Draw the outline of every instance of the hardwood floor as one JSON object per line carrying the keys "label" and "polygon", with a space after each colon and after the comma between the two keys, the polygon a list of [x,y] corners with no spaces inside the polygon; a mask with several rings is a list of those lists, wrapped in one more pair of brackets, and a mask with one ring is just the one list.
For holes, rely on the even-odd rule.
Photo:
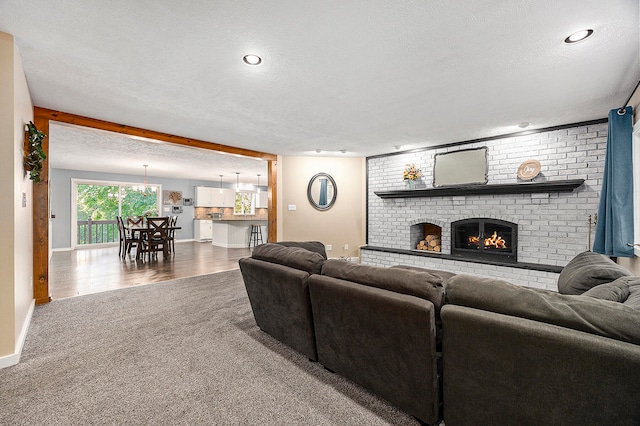
{"label": "hardwood floor", "polygon": [[189,242],[175,242],[175,253],[164,260],[161,254],[157,260],[146,261],[136,260],[133,253],[122,260],[118,255],[118,247],[76,250],[52,253],[49,269],[49,285],[52,299],[59,299],[81,295],[186,277],[202,275],[230,270],[238,268],[238,259],[251,255],[249,249],[227,249],[213,246],[209,243]]}

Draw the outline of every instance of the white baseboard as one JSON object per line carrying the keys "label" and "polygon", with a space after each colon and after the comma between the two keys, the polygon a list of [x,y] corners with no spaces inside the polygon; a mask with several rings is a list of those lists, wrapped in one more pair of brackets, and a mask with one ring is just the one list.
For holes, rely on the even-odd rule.
{"label": "white baseboard", "polygon": [[1,369],[15,365],[19,363],[21,355],[23,349],[27,334],[34,310],[35,306],[35,298],[31,303],[27,317],[24,322],[18,341],[18,346],[15,353],[7,356],[0,357],[0,369]]}

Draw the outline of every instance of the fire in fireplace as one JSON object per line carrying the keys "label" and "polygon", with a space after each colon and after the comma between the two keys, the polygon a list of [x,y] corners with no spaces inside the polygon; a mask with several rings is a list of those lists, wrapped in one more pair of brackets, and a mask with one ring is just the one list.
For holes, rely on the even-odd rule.
{"label": "fire in fireplace", "polygon": [[486,218],[473,218],[457,221],[452,223],[452,254],[467,257],[499,260],[513,262],[517,262],[517,224],[501,220]]}

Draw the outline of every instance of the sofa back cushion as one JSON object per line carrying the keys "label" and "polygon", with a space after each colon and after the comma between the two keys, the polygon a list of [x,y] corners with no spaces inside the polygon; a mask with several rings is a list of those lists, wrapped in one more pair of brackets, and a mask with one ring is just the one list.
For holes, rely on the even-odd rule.
{"label": "sofa back cushion", "polygon": [[321,254],[326,261],[327,255],[325,249],[324,243],[317,241],[280,241],[275,243],[276,244],[288,247],[294,247],[303,248],[309,251],[317,253]]}
{"label": "sofa back cushion", "polygon": [[254,247],[252,254],[252,258],[282,265],[307,272],[310,274],[320,274],[324,260],[321,254],[298,247],[289,247],[273,243],[267,243]]}
{"label": "sofa back cushion", "polygon": [[562,294],[568,294],[577,295],[581,294],[595,286],[613,281],[620,277],[633,275],[629,271],[614,262],[606,256],[588,251],[579,254],[575,257],[564,267],[559,276],[558,281],[558,291]]}
{"label": "sofa back cushion", "polygon": [[376,267],[377,266],[364,265],[332,259],[328,259],[322,266],[322,275],[388,290],[393,292],[415,296],[432,302],[438,313],[444,301],[443,278],[425,271],[420,271],[408,269]]}
{"label": "sofa back cushion", "polygon": [[635,344],[640,344],[640,311],[631,308],[620,303],[583,296],[558,294],[554,292],[518,286],[501,280],[462,274],[451,278],[447,285],[446,301],[449,303],[556,325]]}

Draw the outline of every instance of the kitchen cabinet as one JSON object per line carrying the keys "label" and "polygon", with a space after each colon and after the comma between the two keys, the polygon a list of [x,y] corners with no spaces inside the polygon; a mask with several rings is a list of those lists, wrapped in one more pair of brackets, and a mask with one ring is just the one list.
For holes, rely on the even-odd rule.
{"label": "kitchen cabinet", "polygon": [[266,191],[262,191],[256,195],[256,208],[268,208],[268,194]]}
{"label": "kitchen cabinet", "polygon": [[235,190],[226,188],[223,188],[221,192],[220,188],[199,186],[195,188],[195,191],[196,207],[234,207],[235,201]]}
{"label": "kitchen cabinet", "polygon": [[235,201],[235,190],[231,189],[223,188],[222,191],[218,188],[212,188],[213,190],[212,199],[213,207],[234,207]]}
{"label": "kitchen cabinet", "polygon": [[212,240],[213,231],[212,230],[212,220],[194,220],[194,239],[197,241],[208,241]]}
{"label": "kitchen cabinet", "polygon": [[195,186],[195,207],[215,207],[213,198],[214,190],[215,188],[200,186]]}

